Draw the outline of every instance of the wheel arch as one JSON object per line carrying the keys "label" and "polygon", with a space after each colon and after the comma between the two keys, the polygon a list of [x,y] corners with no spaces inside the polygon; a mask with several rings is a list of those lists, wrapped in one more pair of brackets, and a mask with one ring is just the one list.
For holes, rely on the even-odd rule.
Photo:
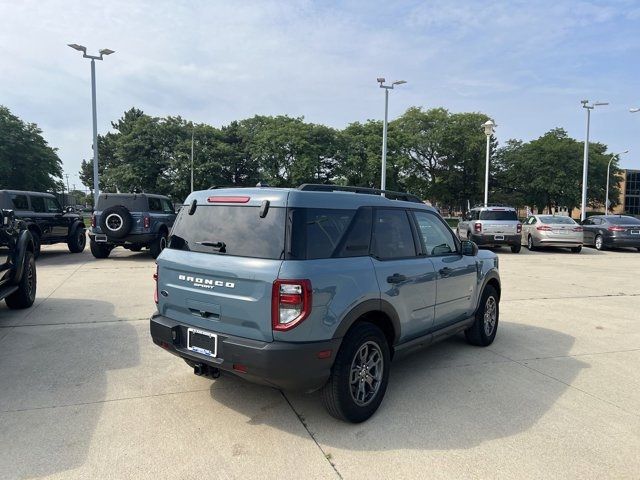
{"label": "wheel arch", "polygon": [[372,323],[381,329],[385,336],[392,352],[400,337],[401,331],[399,316],[391,304],[383,300],[377,299],[371,299],[363,302],[350,310],[343,318],[335,332],[333,338],[342,338],[357,324],[363,322]]}

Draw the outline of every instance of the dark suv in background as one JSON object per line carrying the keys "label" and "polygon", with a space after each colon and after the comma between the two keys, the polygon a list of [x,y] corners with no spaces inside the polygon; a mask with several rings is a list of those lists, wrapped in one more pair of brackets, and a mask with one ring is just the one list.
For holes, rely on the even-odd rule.
{"label": "dark suv in background", "polygon": [[86,231],[81,214],[73,213],[72,209],[64,209],[53,194],[38,192],[10,190],[0,190],[0,208],[14,211],[15,218],[24,222],[33,239],[35,257],[39,257],[41,244],[67,243],[69,250],[73,253],[79,253],[83,251],[86,245]]}
{"label": "dark suv in background", "polygon": [[33,239],[23,222],[15,219],[13,211],[2,209],[0,215],[0,300],[4,299],[8,307],[12,309],[28,308],[34,303],[36,292],[36,270]]}
{"label": "dark suv in background", "polygon": [[95,258],[107,258],[114,247],[121,246],[132,251],[139,251],[146,247],[155,259],[166,246],[169,232],[176,218],[174,207],[170,199],[166,196],[142,193],[103,193],[99,197],[96,211],[92,217],[92,226],[89,234],[91,251]]}

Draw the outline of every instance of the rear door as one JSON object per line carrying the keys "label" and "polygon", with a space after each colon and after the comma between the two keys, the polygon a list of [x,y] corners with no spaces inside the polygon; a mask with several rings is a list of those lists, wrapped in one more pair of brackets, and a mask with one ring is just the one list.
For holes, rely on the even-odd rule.
{"label": "rear door", "polygon": [[60,238],[68,236],[69,224],[71,216],[65,216],[61,206],[57,199],[49,197],[43,197],[46,213],[50,216],[51,228],[51,236]]}
{"label": "rear door", "polygon": [[189,205],[182,207],[166,248],[158,259],[158,309],[161,314],[180,322],[214,332],[263,341],[272,341],[271,310],[272,287],[281,267],[285,246],[286,211],[284,202],[272,201],[265,217],[260,217],[261,200],[247,197],[244,203],[225,203],[225,198],[237,202],[240,197],[222,196],[208,198],[221,198],[215,203],[199,203],[192,213]]}
{"label": "rear door", "polygon": [[374,216],[372,250],[373,264],[381,295],[381,299],[391,304],[398,314],[401,324],[401,342],[426,334],[433,326],[436,295],[436,273],[433,265],[428,258],[418,255],[418,250],[409,212],[404,209],[375,209]]}
{"label": "rear door", "polygon": [[456,242],[451,231],[441,218],[431,212],[420,210],[414,210],[413,214],[416,222],[423,254],[427,256],[432,263],[436,274],[436,296],[434,329],[443,328],[466,318],[472,314],[474,306],[472,301],[477,283],[477,262],[475,257],[463,256],[458,242]]}

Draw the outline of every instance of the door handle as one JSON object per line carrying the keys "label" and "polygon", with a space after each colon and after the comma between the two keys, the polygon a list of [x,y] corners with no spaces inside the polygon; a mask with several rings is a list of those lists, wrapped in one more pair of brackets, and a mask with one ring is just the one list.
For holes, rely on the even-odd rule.
{"label": "door handle", "polygon": [[448,267],[445,267],[439,270],[440,277],[446,277],[450,276],[453,271],[452,269]]}
{"label": "door handle", "polygon": [[407,278],[405,276],[397,273],[396,273],[388,277],[387,278],[387,282],[393,284],[404,282]]}

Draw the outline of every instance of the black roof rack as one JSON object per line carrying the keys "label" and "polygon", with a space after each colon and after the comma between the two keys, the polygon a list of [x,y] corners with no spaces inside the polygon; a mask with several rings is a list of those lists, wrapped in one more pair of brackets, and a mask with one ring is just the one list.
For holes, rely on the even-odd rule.
{"label": "black roof rack", "polygon": [[328,184],[302,184],[297,188],[302,191],[314,191],[327,192],[338,191],[374,195],[380,195],[384,193],[386,198],[394,200],[399,200],[417,203],[423,203],[420,198],[412,194],[388,190],[375,189],[375,188],[362,187],[344,186]]}
{"label": "black roof rack", "polygon": [[512,206],[504,204],[495,203],[491,203],[486,205],[482,204],[478,204],[473,207],[474,208],[484,208],[495,207],[514,208]]}

